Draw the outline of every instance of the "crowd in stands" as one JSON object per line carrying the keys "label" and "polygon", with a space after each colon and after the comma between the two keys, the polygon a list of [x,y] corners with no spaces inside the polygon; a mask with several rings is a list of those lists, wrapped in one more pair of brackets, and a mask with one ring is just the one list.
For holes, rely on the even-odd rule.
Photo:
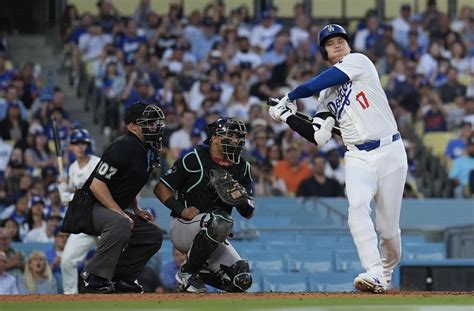
{"label": "crowd in stands", "polygon": [[[283,124],[276,123],[267,115],[264,103],[268,97],[280,97],[302,82],[327,68],[318,51],[318,32],[328,21],[314,19],[307,15],[302,2],[295,2],[291,20],[279,19],[277,6],[269,6],[258,16],[251,16],[245,4],[234,8],[227,15],[224,1],[214,0],[206,7],[184,16],[181,4],[174,3],[158,12],[153,11],[148,0],[141,0],[132,16],[122,16],[109,0],[97,2],[97,12],[80,12],[72,5],[67,5],[60,32],[64,45],[63,67],[68,70],[71,86],[77,88],[79,96],[92,91],[88,106],[103,110],[93,117],[109,141],[123,133],[123,112],[134,102],[158,103],[166,114],[166,132],[161,164],[164,171],[178,158],[206,139],[205,126],[220,116],[234,117],[244,121],[248,126],[247,157],[253,165],[256,196],[295,196],[344,197],[344,147],[339,136],[334,136],[328,144],[320,148],[308,143]],[[409,164],[409,173],[406,197],[417,197],[415,180],[419,171],[412,138],[417,125],[421,125],[421,133],[451,131],[459,135],[446,145],[445,159],[450,166],[449,177],[454,188],[453,195],[460,197],[472,194],[474,161],[474,7],[463,6],[458,15],[451,18],[437,9],[435,0],[427,0],[427,10],[416,16],[409,4],[403,4],[397,17],[392,20],[381,20],[373,9],[353,27],[349,26],[352,51],[365,53],[375,63],[407,149]],[[61,290],[59,261],[67,236],[58,229],[66,208],[59,195],[57,164],[53,155],[50,115],[56,118],[64,147],[70,132],[80,126],[64,108],[64,95],[61,89],[46,83],[39,63],[12,64],[8,42],[2,39],[0,58],[0,270],[0,293],[55,293]],[[172,272],[179,264],[168,263],[168,273],[144,274],[149,279],[150,291],[170,291],[173,287]],[[11,247],[11,242],[51,242],[52,248],[44,253],[35,251],[26,258]],[[299,110],[312,115],[317,109],[318,102],[315,97],[298,101]],[[75,159],[66,151],[64,158],[65,167]]]}

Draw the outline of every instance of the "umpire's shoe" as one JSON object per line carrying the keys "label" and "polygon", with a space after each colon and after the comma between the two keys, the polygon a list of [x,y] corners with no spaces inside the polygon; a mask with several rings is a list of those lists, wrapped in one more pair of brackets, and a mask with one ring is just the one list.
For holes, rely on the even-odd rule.
{"label": "umpire's shoe", "polygon": [[207,290],[205,285],[203,281],[199,278],[198,274],[194,273],[187,273],[182,271],[181,267],[176,274],[175,276],[176,282],[177,280],[178,289],[183,292],[198,293],[205,293]]}
{"label": "umpire's shoe", "polygon": [[144,293],[144,291],[143,286],[137,281],[139,280],[131,281],[124,280],[120,280],[115,282],[114,286],[117,293]]}
{"label": "umpire's shoe", "polygon": [[86,272],[82,272],[80,277],[81,282],[79,292],[82,293],[110,294],[115,292],[115,288],[113,282],[99,276],[91,274],[87,274]]}

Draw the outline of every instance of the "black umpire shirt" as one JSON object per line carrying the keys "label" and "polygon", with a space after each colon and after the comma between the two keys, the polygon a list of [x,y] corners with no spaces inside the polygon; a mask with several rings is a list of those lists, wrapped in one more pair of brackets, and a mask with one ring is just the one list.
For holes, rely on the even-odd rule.
{"label": "black umpire shirt", "polygon": [[121,209],[127,209],[140,191],[147,182],[152,171],[153,156],[153,152],[147,148],[145,144],[137,137],[133,133],[129,132],[125,135],[120,137],[110,145],[107,148],[102,155],[100,161],[88,181],[86,187],[89,188],[92,178],[96,178],[104,182],[107,186],[115,202],[119,205]]}
{"label": "black umpire shirt", "polygon": [[[233,177],[238,182],[245,188],[252,197],[252,180],[250,168],[250,164],[242,158],[239,164],[233,164],[229,166],[221,166],[214,162],[211,157],[209,146],[205,145],[201,145],[177,160],[169,170],[160,178],[163,183],[178,195],[178,200],[183,203],[185,207],[195,206],[201,212],[208,212],[213,209],[218,208],[223,209],[230,214],[232,211],[232,207],[222,202],[215,191],[209,184],[209,169],[218,167],[227,170]],[[249,213],[253,210],[253,206],[238,207],[239,213]],[[172,211],[171,216],[178,217],[173,213]]]}

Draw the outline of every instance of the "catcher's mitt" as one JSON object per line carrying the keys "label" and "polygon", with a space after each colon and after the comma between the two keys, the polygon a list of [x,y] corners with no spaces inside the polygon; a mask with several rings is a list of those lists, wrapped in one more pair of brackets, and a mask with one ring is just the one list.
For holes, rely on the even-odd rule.
{"label": "catcher's mitt", "polygon": [[209,174],[210,179],[209,183],[215,190],[221,200],[226,204],[233,206],[238,206],[242,205],[247,204],[248,194],[245,188],[239,183],[233,179],[231,174],[225,170],[221,169],[210,169]]}

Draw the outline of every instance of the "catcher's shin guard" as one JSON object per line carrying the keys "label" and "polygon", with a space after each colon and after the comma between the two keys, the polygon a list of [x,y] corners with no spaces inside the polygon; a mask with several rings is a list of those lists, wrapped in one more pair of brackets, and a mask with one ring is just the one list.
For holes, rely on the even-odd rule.
{"label": "catcher's shin guard", "polygon": [[188,260],[186,264],[183,268],[185,272],[194,273],[198,272],[207,260],[217,247],[219,243],[216,242],[208,237],[207,231],[205,228],[200,230],[194,239],[190,250],[188,254]]}
{"label": "catcher's shin guard", "polygon": [[190,272],[194,273],[199,271],[206,261],[215,250],[219,243],[223,243],[231,232],[233,224],[232,217],[226,212],[219,210],[215,210],[211,212],[211,218],[207,221],[206,226],[202,228],[194,238],[192,246],[188,255],[188,261],[185,268],[186,272]]}
{"label": "catcher's shin guard", "polygon": [[225,266],[221,264],[222,270],[216,272],[204,271],[200,271],[199,277],[207,284],[216,288],[223,290],[227,292],[244,292],[251,287],[252,283],[252,278],[247,260],[239,260],[234,264],[230,267]]}

